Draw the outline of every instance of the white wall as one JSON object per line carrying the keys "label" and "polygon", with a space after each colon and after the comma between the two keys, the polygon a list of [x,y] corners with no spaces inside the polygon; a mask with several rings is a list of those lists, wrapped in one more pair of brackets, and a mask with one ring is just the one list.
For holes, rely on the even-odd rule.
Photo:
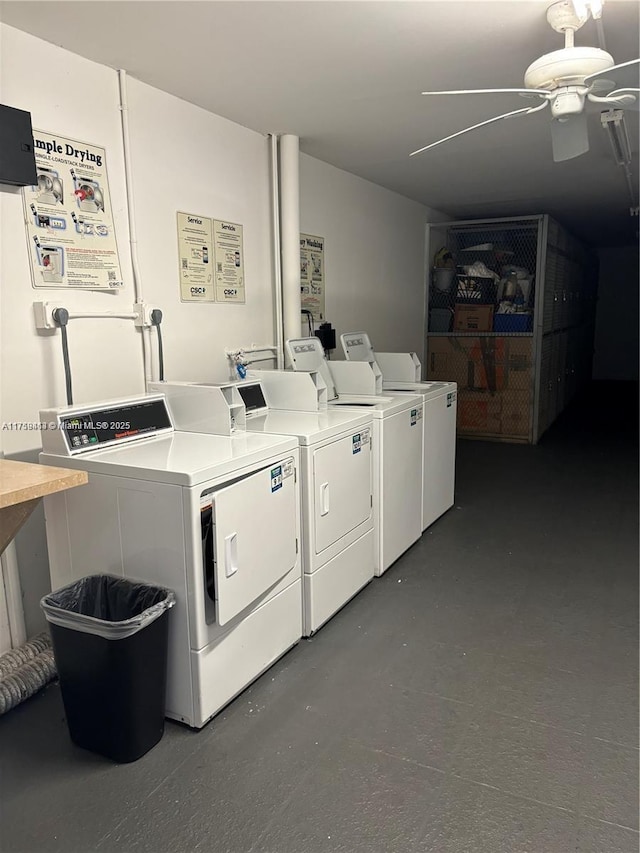
{"label": "white wall", "polygon": [[639,253],[637,247],[603,248],[599,249],[599,278],[594,349],[593,379],[600,380],[638,381],[639,337]]}
{"label": "white wall", "polygon": [[[39,408],[65,403],[64,382],[59,334],[40,336],[34,327],[32,301],[58,301],[69,309],[129,310],[134,300],[128,250],[121,134],[118,110],[117,78],[114,72],[4,25],[0,23],[0,102],[30,111],[34,127],[104,146],[107,151],[107,163],[116,233],[125,282],[124,290],[120,294],[73,292],[32,287],[27,251],[21,191],[0,187],[0,415],[3,423],[13,421],[37,422]],[[72,321],[69,333],[76,399],[85,400],[143,391],[141,340],[128,321],[112,320],[102,322]],[[50,589],[44,533],[44,514],[39,507],[16,539],[23,595],[27,633],[33,634],[45,625],[37,602]],[[0,432],[0,448],[7,454],[35,462],[40,444],[38,432]]]}
{"label": "white wall", "polygon": [[[425,270],[425,223],[443,220],[444,216],[400,195],[309,156],[302,154],[300,166],[300,203],[301,231],[325,237],[326,316],[339,333],[366,329],[376,350],[383,351],[416,351],[422,359],[424,344]],[[343,358],[339,340],[334,357]]]}
{"label": "white wall", "polygon": [[[129,111],[139,260],[145,300],[162,309],[167,378],[203,380],[222,379],[229,374],[223,348],[274,342],[268,140],[261,135],[129,78]],[[44,335],[35,330],[32,302],[55,301],[71,310],[130,311],[134,300],[129,245],[117,73],[0,23],[0,102],[30,111],[34,127],[105,147],[116,233],[125,285],[119,293],[74,292],[31,287],[21,191],[0,187],[0,333],[1,339],[0,420],[37,422],[40,408],[65,404],[59,332]],[[425,222],[437,218],[427,208],[305,155],[301,157],[301,230],[326,237],[327,315],[339,331],[366,327],[378,349],[422,349],[423,327]],[[179,295],[176,219],[178,209],[243,223],[247,305],[182,304]],[[69,333],[76,402],[86,402],[143,391],[142,339],[132,322],[117,320],[71,320]],[[40,507],[16,539],[29,634],[43,626],[38,601],[49,588],[43,513]],[[0,449],[10,456],[36,462],[40,445],[38,432],[0,432]]]}
{"label": "white wall", "polygon": [[[269,147],[268,138],[135,80],[129,80],[130,125],[140,266],[145,283],[145,299],[152,300],[163,310],[163,332],[165,347],[165,375],[167,379],[228,380],[230,371],[223,349],[258,344],[274,344],[269,173]],[[176,223],[176,211],[189,212],[243,224],[246,304],[231,305],[180,303]]]}
{"label": "white wall", "polygon": [[[121,131],[118,110],[117,78],[114,72],[0,23],[0,98],[3,103],[32,112],[33,127],[104,146],[107,152],[107,164],[117,239],[125,283],[122,293],[69,292],[60,289],[32,288],[21,192],[4,187],[0,195],[2,250],[0,263],[2,412],[3,421],[37,421],[40,407],[65,404],[60,335],[40,335],[34,327],[32,303],[36,300],[56,301],[70,309],[129,311],[134,301],[128,247]],[[140,335],[128,321],[113,320],[105,321],[70,321],[69,340],[74,380],[74,394],[78,401],[94,400],[118,394],[138,393],[143,389]],[[38,433],[3,431],[0,436],[6,455],[39,447]]]}
{"label": "white wall", "polygon": [[[268,145],[267,138],[130,79],[129,84],[132,152],[140,266],[145,300],[162,309],[167,378],[215,379],[229,376],[224,347],[273,342],[273,327]],[[37,421],[39,408],[66,403],[59,334],[41,335],[34,327],[32,301],[56,301],[72,310],[130,311],[134,300],[129,247],[117,73],[0,23],[0,102],[31,111],[33,127],[105,146],[116,232],[126,288],[118,294],[32,288],[20,190],[0,188],[0,354],[0,416],[3,421]],[[183,210],[244,223],[247,305],[197,305],[180,303],[175,211]],[[72,320],[69,329],[75,400],[81,402],[144,392],[141,335],[128,320]],[[27,627],[31,634],[43,625],[38,602],[49,586],[42,510],[37,511],[17,539]],[[38,432],[0,432],[1,447],[7,455],[36,462],[40,444]]]}
{"label": "white wall", "polygon": [[[145,299],[162,309],[167,378],[228,378],[224,347],[273,341],[272,264],[270,237],[268,142],[265,137],[143,84],[129,80],[129,107],[139,259]],[[32,321],[33,300],[57,301],[71,309],[130,311],[134,300],[128,238],[117,73],[2,24],[1,102],[31,111],[34,127],[105,146],[119,251],[126,285],[120,293],[73,292],[31,287],[20,191],[2,190],[2,323],[2,416],[5,421],[36,421],[40,406],[65,404],[59,335],[38,334]],[[247,305],[184,304],[180,302],[175,211],[185,210],[244,224]],[[141,333],[128,321],[72,321],[69,329],[75,400],[81,402],[143,391]],[[37,447],[38,439],[33,434],[4,432],[6,454]],[[42,66],[56,87],[43,86]]]}

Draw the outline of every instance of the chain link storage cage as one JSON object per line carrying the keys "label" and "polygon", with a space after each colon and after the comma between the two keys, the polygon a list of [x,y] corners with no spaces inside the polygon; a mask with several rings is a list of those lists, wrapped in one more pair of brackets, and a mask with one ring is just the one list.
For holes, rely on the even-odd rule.
{"label": "chain link storage cage", "polygon": [[458,434],[466,437],[534,443],[589,378],[598,265],[590,252],[547,215],[531,217],[461,222],[431,227],[429,250],[448,266],[432,269],[428,290],[427,359],[426,373],[428,378],[458,382]]}

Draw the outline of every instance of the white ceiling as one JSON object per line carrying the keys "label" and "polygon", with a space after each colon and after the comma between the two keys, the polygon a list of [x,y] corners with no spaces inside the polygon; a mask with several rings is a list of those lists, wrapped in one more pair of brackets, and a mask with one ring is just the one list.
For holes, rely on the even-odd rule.
{"label": "white ceiling", "polygon": [[[623,171],[615,166],[595,105],[589,113],[591,152],[571,161],[552,163],[548,111],[495,124],[410,159],[408,153],[424,144],[489,117],[524,106],[518,95],[428,99],[419,94],[424,88],[521,87],[526,66],[540,55],[562,46],[562,38],[546,24],[546,0],[353,0],[318,2],[302,0],[169,1],[107,2],[100,0],[25,2],[0,3],[0,17],[4,22],[101,63],[126,70],[133,76],[257,131],[297,134],[304,152],[459,218],[548,212],[595,245],[627,244],[634,241],[638,220],[629,217],[629,201]],[[603,11],[607,48],[618,63],[638,57],[640,5],[636,0],[607,0]],[[637,184],[638,113],[628,112],[627,119],[635,161],[634,178]],[[590,20],[576,36],[576,43],[597,45],[596,25]]]}

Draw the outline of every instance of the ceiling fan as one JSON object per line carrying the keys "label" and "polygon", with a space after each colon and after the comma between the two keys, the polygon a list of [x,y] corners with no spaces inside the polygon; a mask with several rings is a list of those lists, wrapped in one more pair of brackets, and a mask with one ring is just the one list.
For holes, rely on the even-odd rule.
{"label": "ceiling fan", "polygon": [[[619,109],[638,109],[640,90],[638,82],[639,59],[616,65],[613,58],[604,48],[604,39],[601,23],[602,2],[581,2],[577,0],[560,0],[547,9],[547,20],[553,29],[565,35],[565,47],[544,55],[532,63],[525,72],[523,88],[480,89],[421,92],[425,96],[494,94],[509,93],[537,99],[539,103],[499,115],[464,129],[420,148],[409,155],[414,156],[469,132],[502,120],[521,115],[527,115],[544,110],[549,104],[552,116],[551,133],[553,160],[559,162],[577,157],[589,150],[586,107],[589,102]],[[601,48],[574,46],[574,34],[592,15],[598,26]],[[623,81],[631,74],[629,85]],[[615,79],[623,82],[616,84]]]}

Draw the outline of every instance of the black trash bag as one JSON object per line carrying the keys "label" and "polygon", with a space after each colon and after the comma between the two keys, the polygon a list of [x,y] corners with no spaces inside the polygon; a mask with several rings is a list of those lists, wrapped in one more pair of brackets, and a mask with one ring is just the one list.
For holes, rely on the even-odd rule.
{"label": "black trash bag", "polygon": [[69,733],[75,744],[119,762],[134,762],[160,741],[164,730],[169,628],[169,610],[175,603],[175,593],[162,587],[105,574],[85,577],[42,598],[41,604],[49,624]]}
{"label": "black trash bag", "polygon": [[150,623],[175,604],[175,594],[166,588],[130,580],[116,576],[102,574],[88,576],[43,597],[41,605],[49,622],[115,639],[129,636]]}

